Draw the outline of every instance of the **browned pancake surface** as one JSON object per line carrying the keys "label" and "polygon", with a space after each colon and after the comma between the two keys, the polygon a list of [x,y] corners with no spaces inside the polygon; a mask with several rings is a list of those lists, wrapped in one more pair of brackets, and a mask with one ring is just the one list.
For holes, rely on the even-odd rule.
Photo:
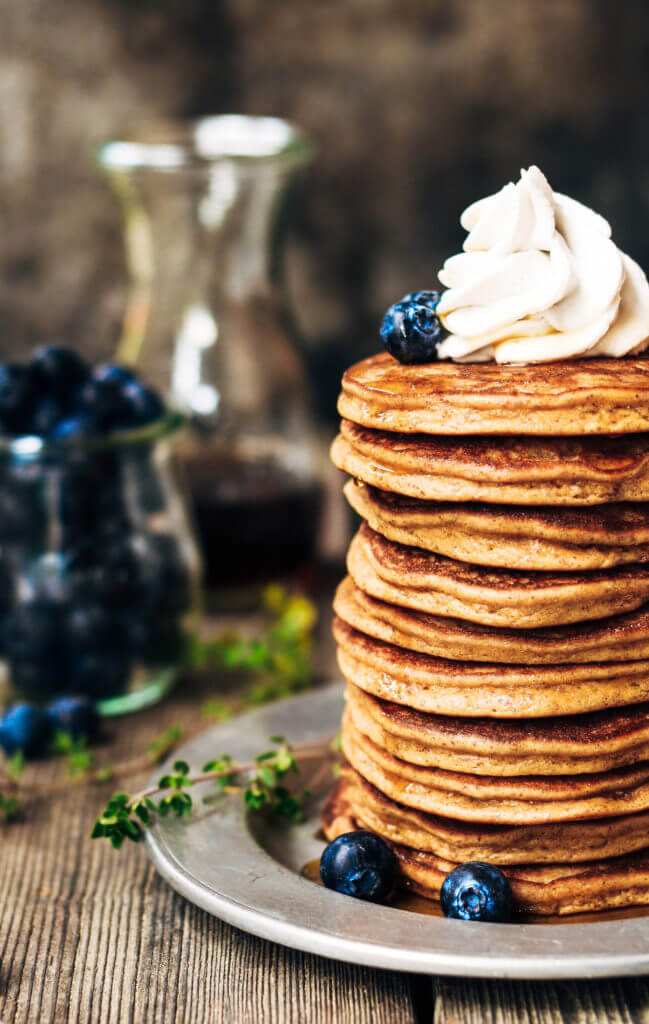
{"label": "browned pancake surface", "polygon": [[402,365],[385,352],[352,365],[344,374],[339,405],[341,415],[369,427],[411,432],[421,431],[436,434],[468,433],[565,435],[626,433],[645,430],[649,425],[649,363],[640,358],[616,359],[570,360],[538,365],[503,366],[488,362],[461,365],[448,362],[440,362],[421,365]]}
{"label": "browned pancake surface", "polygon": [[384,751],[410,763],[469,773],[507,777],[538,774],[545,776],[567,774],[574,778],[583,773],[596,773],[649,760],[649,705],[568,717],[545,718],[523,722],[489,719],[484,717],[466,718],[427,714],[390,701],[384,701],[350,684],[346,696],[348,711],[354,723]]}
{"label": "browned pancake surface", "polygon": [[636,660],[649,658],[649,605],[631,613],[565,626],[529,630],[487,626],[448,616],[430,614],[379,600],[361,590],[349,576],[338,587],[334,600],[335,613],[350,626],[375,638],[409,650],[453,660],[486,661],[509,663],[546,664]]}
{"label": "browned pancake surface", "polygon": [[350,545],[347,562],[350,575],[361,590],[380,600],[420,611],[464,619],[481,624],[521,629],[552,626],[601,618],[634,610],[649,599],[649,568],[642,566],[623,566],[608,570],[578,573],[555,573],[512,571],[487,569],[389,541],[363,524]]}
{"label": "browned pancake surface", "polygon": [[401,434],[365,428],[343,419],[339,434],[332,445],[331,456],[335,466],[379,489],[420,499],[448,501],[484,501],[499,504],[540,505],[585,505],[612,502],[649,500],[649,434],[638,434],[628,437],[533,438],[527,437],[451,437]]}
{"label": "browned pancake surface", "polygon": [[337,617],[334,621],[334,635],[338,645],[338,663],[344,677],[353,684],[379,698],[396,702],[427,713],[466,716],[483,716],[502,718],[530,718],[577,714],[647,701],[649,697],[649,664],[645,661],[542,666],[514,665],[453,661],[421,655],[375,639],[353,629]]}
{"label": "browned pancake surface", "polygon": [[356,480],[348,480],[343,490],[350,504],[376,532],[391,540],[476,564],[512,569],[561,571],[601,569],[632,562],[649,561],[649,503],[614,503],[576,508],[566,507],[499,505],[482,502],[444,502],[411,498],[375,488]]}
{"label": "browned pancake surface", "polygon": [[[398,858],[403,884],[430,899],[438,899],[444,877],[459,863],[477,858],[501,864],[512,886],[516,908],[542,914],[567,914],[649,903],[649,854],[643,844],[642,830],[636,833],[637,846],[629,845],[630,852],[623,856],[608,853],[617,843],[608,841],[603,833],[598,854],[597,822],[558,825],[565,840],[564,846],[571,851],[590,851],[592,856],[581,862],[559,860],[562,849],[561,840],[557,841],[556,827],[500,829],[484,826],[479,835],[467,830],[463,837],[456,827],[445,837],[442,823],[436,837],[437,822],[426,820],[430,817],[407,811],[412,820],[408,824],[398,812],[395,820],[391,818],[392,810],[399,806],[379,795],[376,804],[369,788],[360,799],[354,797],[355,783],[346,770],[328,798],[323,811],[323,827],[328,840],[358,828],[371,828],[389,840]],[[488,849],[493,838],[494,847],[504,851],[524,847],[545,851],[545,858],[530,862],[512,859],[497,860],[495,849],[488,855],[478,853],[467,855],[466,851]],[[622,847],[629,839],[635,823],[644,827],[644,814],[618,819]],[[430,836],[427,851],[397,841],[402,831],[418,842],[423,831]],[[366,806],[370,808],[370,818],[381,826],[377,828],[357,816]],[[434,852],[437,845],[449,850],[447,855]],[[615,825],[610,825],[609,840]]]}

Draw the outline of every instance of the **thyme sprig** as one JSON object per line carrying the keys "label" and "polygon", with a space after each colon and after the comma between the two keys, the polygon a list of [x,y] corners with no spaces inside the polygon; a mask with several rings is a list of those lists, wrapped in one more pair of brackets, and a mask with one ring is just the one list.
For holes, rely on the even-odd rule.
{"label": "thyme sprig", "polygon": [[252,762],[236,763],[227,753],[205,763],[199,773],[193,774],[185,761],[175,760],[171,770],[160,777],[155,785],[134,795],[118,792],[112,796],[91,830],[91,838],[107,838],[114,849],[119,849],[126,839],[138,843],[156,818],[171,815],[181,819],[189,816],[195,806],[188,790],[197,784],[215,781],[222,793],[239,793],[250,811],[264,810],[292,822],[301,821],[304,811],[304,802],[310,794],[305,790],[298,794],[282,782],[290,774],[299,776],[301,763],[333,755],[328,743],[305,744],[293,749],[280,735],[271,739],[272,749],[260,753]]}

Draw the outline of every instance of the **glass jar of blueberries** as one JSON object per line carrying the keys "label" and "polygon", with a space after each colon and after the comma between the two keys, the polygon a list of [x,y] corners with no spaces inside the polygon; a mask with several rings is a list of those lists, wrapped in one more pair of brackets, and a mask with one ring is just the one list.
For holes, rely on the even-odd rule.
{"label": "glass jar of blueberries", "polygon": [[146,706],[161,697],[174,683],[182,653],[184,629],[196,603],[200,564],[171,455],[170,442],[182,421],[129,369],[111,365],[89,368],[77,354],[61,345],[37,349],[29,363],[0,365],[0,674],[8,691],[29,701],[46,702],[58,694],[82,694],[95,700],[101,713],[116,714]]}

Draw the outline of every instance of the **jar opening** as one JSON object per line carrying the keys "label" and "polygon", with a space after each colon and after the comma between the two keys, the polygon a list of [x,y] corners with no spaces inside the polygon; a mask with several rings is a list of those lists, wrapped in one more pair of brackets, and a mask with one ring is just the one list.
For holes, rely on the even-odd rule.
{"label": "jar opening", "polygon": [[201,169],[217,161],[264,162],[299,164],[307,161],[312,155],[312,147],[294,124],[279,118],[230,114],[209,116],[193,121],[171,123],[164,126],[145,125],[130,137],[107,141],[97,151],[97,160],[104,170],[114,172],[126,172],[138,169],[165,172],[187,169]]}
{"label": "jar opening", "polygon": [[152,444],[178,431],[184,423],[184,417],[178,411],[172,411],[160,419],[144,426],[91,438],[52,441],[35,435],[25,435],[13,437],[0,436],[0,456],[9,455],[21,460],[39,459],[50,454],[60,455],[73,452],[94,452],[145,444]]}

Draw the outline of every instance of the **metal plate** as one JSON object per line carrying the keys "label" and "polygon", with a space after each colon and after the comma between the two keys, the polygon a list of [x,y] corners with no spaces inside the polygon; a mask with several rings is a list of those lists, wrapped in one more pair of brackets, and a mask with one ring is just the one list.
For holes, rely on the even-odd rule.
{"label": "metal plate", "polygon": [[[356,901],[321,887],[299,875],[303,865],[319,855],[324,843],[316,837],[319,827],[317,809],[301,826],[272,825],[258,815],[246,815],[240,798],[230,797],[214,803],[214,788],[207,785],[195,789],[197,812],[188,822],[164,819],[147,835],[148,851],[156,868],[172,887],[189,900],[231,924],[269,940],[323,956],[376,967],[433,974],[510,978],[581,978],[649,973],[649,914],[620,920],[551,925],[521,924],[500,925],[459,922]],[[338,730],[342,705],[342,687],[337,685],[255,711],[204,733],[175,754],[195,766],[226,751],[239,761],[249,760],[263,749],[271,735],[282,734],[293,744],[328,737]]]}

